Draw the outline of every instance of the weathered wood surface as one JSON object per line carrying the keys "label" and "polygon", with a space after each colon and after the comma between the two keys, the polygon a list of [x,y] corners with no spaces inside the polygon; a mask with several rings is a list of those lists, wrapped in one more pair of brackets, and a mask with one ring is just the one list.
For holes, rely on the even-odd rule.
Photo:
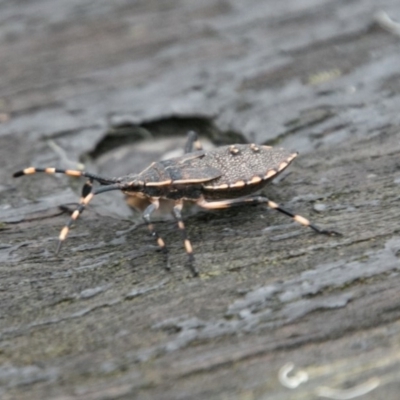
{"label": "weathered wood surface", "polygon": [[[34,1],[0,3],[0,118],[1,205],[0,210],[0,398],[5,399],[256,399],[310,399],[329,394],[328,389],[373,390],[362,399],[397,399],[400,388],[400,213],[400,37],[375,23],[376,12],[383,11],[400,20],[400,4],[395,0],[360,0],[210,1]],[[316,224],[340,230],[345,236],[337,238],[321,237],[260,206],[226,211],[192,213],[186,220],[202,277],[193,280],[183,266],[185,256],[180,237],[171,221],[157,224],[171,251],[172,273],[164,272],[161,258],[143,224],[126,233],[132,223],[120,197],[100,195],[72,231],[59,258],[54,255],[56,237],[67,216],[56,216],[59,204],[76,201],[81,183],[65,177],[39,176],[11,180],[12,171],[31,165],[71,167],[82,161],[91,170],[113,176],[136,170],[183,143],[186,130],[193,128],[216,144],[242,140],[281,145],[302,152],[287,176],[266,190],[269,197],[312,219]],[[296,365],[289,377],[303,369],[309,380],[293,390],[283,386],[277,375],[281,367],[290,361]]]}

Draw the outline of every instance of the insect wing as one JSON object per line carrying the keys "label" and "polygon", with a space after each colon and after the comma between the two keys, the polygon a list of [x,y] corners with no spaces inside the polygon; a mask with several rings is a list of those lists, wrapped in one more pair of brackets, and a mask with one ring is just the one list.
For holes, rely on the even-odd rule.
{"label": "insect wing", "polygon": [[221,171],[217,168],[211,166],[204,162],[205,151],[196,151],[198,152],[189,153],[181,157],[163,161],[161,163],[175,184],[183,184],[200,183],[209,181],[218,178],[222,175]]}

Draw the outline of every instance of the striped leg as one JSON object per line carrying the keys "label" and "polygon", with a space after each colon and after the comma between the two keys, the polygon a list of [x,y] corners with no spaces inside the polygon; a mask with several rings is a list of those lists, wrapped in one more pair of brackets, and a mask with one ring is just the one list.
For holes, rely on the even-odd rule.
{"label": "striped leg", "polygon": [[[90,194],[93,188],[93,178],[89,178],[85,183],[82,188],[81,192],[81,196],[79,204],[82,204],[84,200],[84,198]],[[69,207],[66,205],[59,205],[58,208],[63,211],[68,213],[71,215],[73,211],[71,211]]]}
{"label": "striped leg", "polygon": [[82,188],[81,193],[81,203],[85,197],[90,194],[93,188],[93,178],[89,178],[85,183]]}
{"label": "striped leg", "polygon": [[56,252],[58,254],[64,241],[65,240],[74,221],[77,220],[84,210],[89,202],[92,200],[95,195],[105,192],[113,190],[120,190],[124,189],[124,185],[117,183],[113,183],[115,184],[100,187],[91,189],[91,192],[86,195],[81,201],[78,207],[75,209],[67,223],[63,228],[60,233],[58,246]]}
{"label": "striped leg", "polygon": [[[79,204],[83,204],[81,203],[85,200],[83,199],[90,194],[93,188],[93,179],[91,178],[89,178],[83,186],[81,192],[81,196]],[[59,205],[58,208],[63,211],[69,213],[71,216],[72,212],[71,209],[66,205]]]}
{"label": "striped leg", "polygon": [[200,141],[198,139],[197,133],[193,131],[189,131],[188,134],[187,141],[185,145],[184,150],[185,153],[189,153],[193,152],[193,145],[195,148],[195,150],[202,150],[202,146]]}
{"label": "striped leg", "polygon": [[172,212],[178,224],[178,226],[182,234],[182,237],[184,241],[185,250],[188,255],[188,259],[187,266],[190,270],[194,276],[198,276],[199,272],[194,264],[194,258],[192,246],[187,234],[181,213],[183,206],[183,201],[177,200],[173,208]]}
{"label": "striped leg", "polygon": [[235,199],[218,201],[207,202],[204,198],[199,200],[197,203],[200,206],[206,209],[218,209],[227,208],[249,204],[265,204],[269,207],[282,213],[290,217],[297,222],[312,229],[316,232],[320,234],[333,235],[342,235],[335,231],[322,229],[314,225],[307,219],[299,215],[294,214],[291,212],[283,208],[276,203],[263,196],[251,196],[249,197],[244,197]]}
{"label": "striped leg", "polygon": [[143,213],[143,218],[145,221],[147,225],[151,235],[155,238],[160,249],[163,253],[165,262],[165,268],[170,271],[169,259],[168,254],[168,250],[165,245],[164,240],[160,237],[156,231],[155,232],[154,226],[151,221],[151,214],[159,208],[159,201],[160,200],[156,199],[155,200],[151,200],[151,204],[147,207]]}

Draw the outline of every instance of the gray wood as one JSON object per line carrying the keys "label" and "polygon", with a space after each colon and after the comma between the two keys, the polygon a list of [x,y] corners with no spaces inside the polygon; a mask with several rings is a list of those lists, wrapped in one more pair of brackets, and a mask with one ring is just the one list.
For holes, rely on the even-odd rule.
{"label": "gray wood", "polygon": [[[377,387],[362,399],[398,399],[400,376],[400,298],[399,294],[400,242],[400,128],[400,38],[395,29],[380,11],[400,21],[400,4],[394,0],[362,0],[210,1],[107,1],[38,0],[0,2],[0,178],[0,397],[6,399],[310,399],[326,393],[323,388],[368,390]],[[156,224],[171,251],[172,272],[162,269],[162,258],[137,214],[132,214],[121,197],[105,194],[94,200],[74,227],[58,258],[54,254],[58,234],[66,219],[56,205],[76,201],[83,181],[44,175],[11,179],[12,172],[31,165],[75,168],[83,162],[88,170],[113,176],[136,171],[183,146],[187,129],[194,129],[215,144],[245,141],[277,145],[301,152],[286,174],[264,191],[268,197],[321,226],[343,232],[343,238],[320,236],[261,206],[214,212],[186,209],[186,224],[202,276],[195,280],[183,266],[186,257],[178,230],[170,220]],[[279,369],[290,361],[296,365],[289,378],[302,369],[310,379],[293,390],[283,386],[278,377]]]}

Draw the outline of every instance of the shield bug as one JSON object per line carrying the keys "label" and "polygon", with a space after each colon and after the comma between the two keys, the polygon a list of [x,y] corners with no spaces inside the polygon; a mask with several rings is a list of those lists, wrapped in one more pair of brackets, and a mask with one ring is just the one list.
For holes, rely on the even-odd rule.
{"label": "shield bug", "polygon": [[[148,203],[143,213],[143,218],[164,255],[168,269],[168,251],[163,239],[159,236],[151,221],[151,214],[159,208],[160,200],[172,201],[172,213],[182,234],[185,249],[188,256],[188,266],[194,275],[198,274],[194,261],[192,246],[187,234],[181,213],[184,202],[192,202],[205,209],[220,209],[249,204],[264,204],[290,217],[297,222],[312,229],[319,234],[340,235],[334,231],[321,229],[313,224],[307,219],[291,212],[265,197],[257,194],[262,188],[287,168],[297,155],[284,149],[254,144],[238,144],[218,147],[210,151],[204,151],[194,132],[189,132],[184,155],[166,160],[155,162],[138,174],[131,174],[117,178],[109,178],[84,171],[53,168],[42,168],[30,167],[14,173],[14,178],[41,172],[52,174],[57,173],[75,177],[86,177],[87,181],[82,188],[82,197],[80,203],[60,233],[57,254],[72,225],[96,195],[113,190],[120,190],[129,198],[140,201],[144,200]],[[98,182],[100,186],[93,187],[93,182]]]}

